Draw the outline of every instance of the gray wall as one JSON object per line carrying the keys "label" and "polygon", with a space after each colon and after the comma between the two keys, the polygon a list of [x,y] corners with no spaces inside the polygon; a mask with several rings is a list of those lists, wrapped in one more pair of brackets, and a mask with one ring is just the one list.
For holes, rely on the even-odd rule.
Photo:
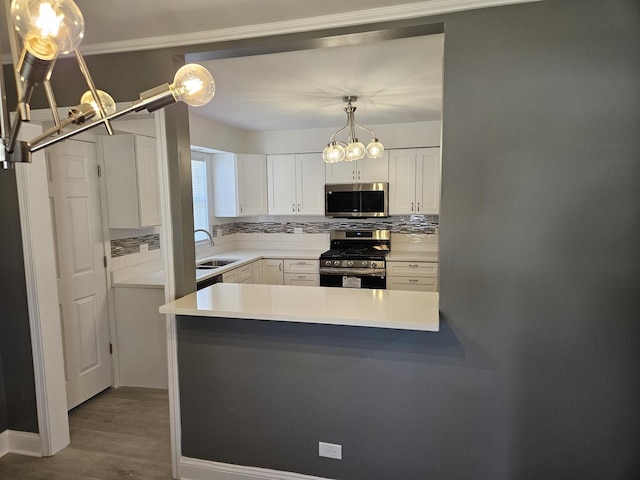
{"label": "gray wall", "polygon": [[2,245],[0,249],[0,337],[0,432],[8,429],[29,432],[37,432],[38,430],[32,355],[28,313],[26,299],[26,287],[24,273],[24,264],[17,198],[15,171],[0,171],[0,224],[2,228]]}
{"label": "gray wall", "polygon": [[[636,1],[558,0],[445,15],[445,79],[441,231],[441,292],[442,332],[430,334],[250,321],[181,319],[179,351],[184,455],[348,480],[381,479],[635,479],[640,477],[640,322],[640,254],[640,4]],[[343,461],[317,458],[318,440],[343,444]]]}

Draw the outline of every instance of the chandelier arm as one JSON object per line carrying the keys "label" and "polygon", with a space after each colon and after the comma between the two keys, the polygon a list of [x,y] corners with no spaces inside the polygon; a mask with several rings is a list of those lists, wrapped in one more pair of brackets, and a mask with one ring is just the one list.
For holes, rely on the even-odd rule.
{"label": "chandelier arm", "polygon": [[46,80],[43,84],[46,96],[56,127],[60,127],[61,123],[57,108],[57,104],[53,90],[50,81]]}
{"label": "chandelier arm", "polygon": [[333,134],[330,138],[330,142],[335,142],[335,140],[336,136],[345,130],[346,130],[349,125],[348,121],[344,126]]}
{"label": "chandelier arm", "polygon": [[[29,145],[29,152],[34,153],[47,147],[86,131],[100,124],[105,124],[105,123],[118,118],[132,112],[136,112],[145,108],[145,101],[139,100],[132,103],[127,107],[120,111],[89,123],[85,123],[80,127],[43,143],[35,142]],[[39,140],[38,136],[33,140]]]}
{"label": "chandelier arm", "polygon": [[17,139],[19,131],[24,120],[29,121],[30,114],[29,113],[29,105],[35,86],[31,85],[27,85],[24,91],[23,98],[18,103],[13,125],[11,126],[11,130],[9,134],[9,139],[5,141],[5,150],[9,153],[13,153]]}
{"label": "chandelier arm", "polygon": [[356,122],[354,118],[354,123],[357,127],[370,133],[374,139],[377,138],[374,131],[362,126]]}
{"label": "chandelier arm", "polygon": [[[93,81],[90,73],[83,56],[77,47],[74,52],[81,71],[90,90],[100,113],[102,119],[108,116],[107,115],[98,94],[97,90]],[[104,122],[106,128],[109,135],[113,135],[114,133],[113,127],[109,121]]]}

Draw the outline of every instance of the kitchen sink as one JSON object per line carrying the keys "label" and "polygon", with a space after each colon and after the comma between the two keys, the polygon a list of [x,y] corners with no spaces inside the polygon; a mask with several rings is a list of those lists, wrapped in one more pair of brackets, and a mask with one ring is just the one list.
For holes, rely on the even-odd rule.
{"label": "kitchen sink", "polygon": [[237,259],[212,259],[214,260],[209,260],[197,263],[196,265],[196,269],[214,269],[219,267],[228,265],[237,261]]}

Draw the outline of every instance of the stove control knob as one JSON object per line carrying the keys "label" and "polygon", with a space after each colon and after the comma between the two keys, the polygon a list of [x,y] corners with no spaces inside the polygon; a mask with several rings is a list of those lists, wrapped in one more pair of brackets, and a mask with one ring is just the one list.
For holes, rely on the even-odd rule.
{"label": "stove control knob", "polygon": [[366,267],[368,266],[368,262],[365,260],[366,261],[362,261],[362,267]]}
{"label": "stove control knob", "polygon": [[347,266],[349,267],[353,267],[354,263],[352,260],[350,260],[347,262]]}
{"label": "stove control knob", "polygon": [[340,266],[340,261],[338,260],[336,260],[333,262],[334,266]]}
{"label": "stove control knob", "polygon": [[372,267],[370,268],[377,268],[378,266],[378,262],[372,261],[370,266]]}
{"label": "stove control knob", "polygon": [[326,267],[330,267],[331,265],[331,260],[325,260],[324,263]]}

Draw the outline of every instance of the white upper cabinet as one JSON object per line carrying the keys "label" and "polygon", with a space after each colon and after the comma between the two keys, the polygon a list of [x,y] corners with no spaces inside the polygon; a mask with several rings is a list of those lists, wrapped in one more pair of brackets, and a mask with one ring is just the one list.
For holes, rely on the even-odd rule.
{"label": "white upper cabinet", "polygon": [[391,150],[389,155],[389,215],[420,214],[439,214],[441,173],[440,150],[439,146],[428,148]]}
{"label": "white upper cabinet", "polygon": [[212,155],[213,173],[214,216],[219,217],[234,217],[262,215],[267,213],[267,190],[266,167],[266,156],[261,154],[240,154],[225,153]]}
{"label": "white upper cabinet", "polygon": [[341,162],[326,164],[326,183],[330,184],[339,183],[358,183],[389,182],[389,155],[388,151],[384,151],[383,156],[378,159],[374,159],[364,158],[360,160],[351,162]]}
{"label": "white upper cabinet", "polygon": [[272,215],[324,215],[324,189],[325,177],[324,162],[320,153],[311,153],[309,154],[295,154],[267,155],[268,201],[268,213]]}
{"label": "white upper cabinet", "polygon": [[156,139],[137,135],[123,134],[111,136],[101,136],[99,141],[101,146],[104,162],[109,224],[109,228],[141,228],[161,225],[161,215],[158,183],[159,179],[156,155]]}

